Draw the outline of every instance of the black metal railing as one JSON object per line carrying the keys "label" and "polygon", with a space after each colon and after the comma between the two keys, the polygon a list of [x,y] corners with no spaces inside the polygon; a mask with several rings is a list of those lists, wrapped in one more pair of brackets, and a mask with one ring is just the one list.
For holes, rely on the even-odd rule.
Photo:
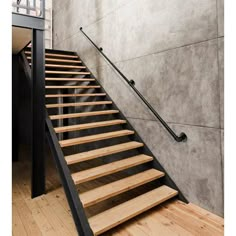
{"label": "black metal railing", "polygon": [[44,18],[45,12],[45,0],[26,0],[23,4],[21,0],[12,0],[12,2],[13,12],[23,14],[37,17]]}
{"label": "black metal railing", "polygon": [[177,142],[182,142],[187,140],[187,136],[186,134],[182,132],[179,136],[175,133],[163,119],[155,110],[151,105],[144,97],[135,86],[135,82],[133,80],[129,80],[114,64],[103,52],[103,49],[98,47],[85,32],[84,32],[82,27],[80,27],[80,30],[85,36],[100,53],[110,64],[118,73],[128,84],[135,92],[139,97],[152,112],[154,115],[161,123],[165,128]]}

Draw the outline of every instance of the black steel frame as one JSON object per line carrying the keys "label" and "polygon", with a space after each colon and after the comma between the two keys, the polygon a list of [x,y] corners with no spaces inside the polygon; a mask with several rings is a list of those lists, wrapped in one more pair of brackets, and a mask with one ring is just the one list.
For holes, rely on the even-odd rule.
{"label": "black steel frame", "polygon": [[47,113],[46,123],[47,129],[47,136],[49,144],[50,147],[61,179],[62,184],[64,188],[67,198],[72,214],[77,230],[80,236],[92,236],[93,234],[92,230],[91,229],[87,218],[82,204],[79,198],[79,195],[76,189],[76,187],[72,179],[70,171],[65,160],[64,155],[61,149],[51,121]]}
{"label": "black steel frame", "polygon": [[[31,111],[32,129],[32,138],[31,136],[32,144],[32,163],[31,186],[31,193],[32,197],[36,197],[45,193],[45,94],[44,55],[45,51],[44,46],[44,28],[45,6],[45,0],[42,0],[42,16],[38,17],[22,14],[12,12],[12,26],[31,29],[32,31],[32,55],[32,68],[30,69],[25,63],[26,58],[23,56],[23,64],[26,76],[30,83],[32,99]],[[21,52],[19,55],[23,55]]]}
{"label": "black steel frame", "polygon": [[32,179],[31,183],[32,191],[32,197],[36,197],[44,193],[45,193],[45,66],[44,59],[45,61],[44,38],[44,31],[35,29],[33,29],[32,32],[32,64],[31,68],[32,88],[32,126],[33,130],[32,139]]}
{"label": "black steel frame", "polygon": [[178,136],[163,119],[156,111],[151,105],[144,97],[135,86],[135,82],[133,80],[129,80],[114,64],[103,52],[103,48],[97,46],[85,32],[84,32],[82,27],[80,27],[80,30],[83,34],[92,44],[98,51],[110,64],[118,73],[128,84],[135,92],[139,97],[151,111],[154,115],[161,123],[174,139],[175,141],[180,142],[187,141],[187,135],[184,133],[183,132]]}
{"label": "black steel frame", "polygon": [[32,127],[31,140],[31,158],[32,162],[31,179],[31,194],[32,198],[39,196],[45,193],[45,129],[45,87],[44,48],[44,31],[35,29],[32,29],[32,67],[30,68],[27,60],[25,55],[23,51],[18,54],[21,55],[21,64],[24,70],[27,81],[28,80],[31,90],[31,122]]}
{"label": "black steel frame", "polygon": [[[45,104],[43,104],[45,117],[44,125],[42,130],[44,134],[44,127],[46,128],[46,135],[51,151],[59,173],[62,185],[63,185],[64,189],[72,214],[78,233],[82,236],[92,236],[93,234],[88,222],[83,206],[79,198],[78,191],[77,193],[76,187],[71,177],[71,174],[66,162],[55,132],[51,121],[45,109]],[[33,82],[30,75],[31,71],[27,60],[25,55],[23,51],[21,53],[21,57],[27,79],[30,83],[31,86],[33,86]],[[45,179],[44,173],[45,173],[44,161],[44,157],[39,158],[38,168],[40,166],[42,173],[38,175],[39,179],[38,180],[44,181]],[[32,179],[38,169],[33,168]],[[34,193],[39,189],[33,189],[32,193]],[[35,188],[40,187],[36,182]],[[42,167],[40,163],[44,165]],[[43,98],[45,97],[43,94]]]}

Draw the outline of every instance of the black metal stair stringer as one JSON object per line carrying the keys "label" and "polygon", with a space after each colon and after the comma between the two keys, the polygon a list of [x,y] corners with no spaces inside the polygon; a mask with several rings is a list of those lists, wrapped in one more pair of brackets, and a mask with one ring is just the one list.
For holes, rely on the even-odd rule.
{"label": "black metal stair stringer", "polygon": [[[71,176],[71,174],[67,164],[65,160],[64,155],[60,146],[55,132],[51,121],[46,110],[46,118],[45,122],[46,128],[46,134],[47,138],[56,166],[58,170],[62,185],[64,189],[68,203],[70,207],[76,228],[80,236],[92,236],[94,235],[90,226],[81,201],[75,185]],[[31,70],[28,62],[24,52],[21,52],[21,62],[26,76],[29,83],[32,83],[31,76]]]}
{"label": "black metal stair stringer", "polygon": [[72,214],[77,230],[80,236],[82,235],[85,236],[92,236],[93,234],[91,229],[86,215],[82,204],[80,200],[79,195],[76,189],[76,187],[71,176],[71,174],[66,162],[55,132],[51,121],[47,113],[46,120],[47,132],[47,136],[48,142],[56,164],[60,177],[63,186]]}

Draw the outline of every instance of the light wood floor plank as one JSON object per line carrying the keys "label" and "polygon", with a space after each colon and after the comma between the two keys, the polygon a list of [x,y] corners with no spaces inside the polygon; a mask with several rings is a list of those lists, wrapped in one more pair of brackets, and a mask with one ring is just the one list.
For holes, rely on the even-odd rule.
{"label": "light wood floor plank", "polygon": [[24,227],[24,224],[22,222],[18,212],[17,208],[13,202],[12,207],[12,232],[14,236],[22,236],[27,235],[27,233]]}
{"label": "light wood floor plank", "polygon": [[158,211],[162,214],[162,215],[170,219],[174,222],[182,227],[194,235],[210,235],[219,236],[223,234],[218,231],[213,228],[208,226],[207,224],[197,220],[193,217],[187,216],[184,212],[178,211],[174,208],[173,208],[171,204],[169,204],[164,206]]}

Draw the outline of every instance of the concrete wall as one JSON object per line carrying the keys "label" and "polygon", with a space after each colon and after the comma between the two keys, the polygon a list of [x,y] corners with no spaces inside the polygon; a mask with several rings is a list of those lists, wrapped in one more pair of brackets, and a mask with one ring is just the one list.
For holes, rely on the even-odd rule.
{"label": "concrete wall", "polygon": [[[219,215],[223,215],[223,141],[224,127],[223,104],[223,67],[224,40],[223,17],[223,0],[190,0],[186,1],[178,0],[133,0],[129,1],[123,0],[70,0],[66,1],[54,0],[53,5],[54,48],[59,49],[77,51],[87,65],[101,82],[107,91],[127,117],[185,195],[190,201]],[[103,47],[104,51],[125,75],[136,82],[136,86],[147,99],[177,133],[184,131],[188,136],[188,142],[177,144],[125,83],[96,51],[79,31],[79,26],[83,26],[84,30],[98,45]]]}
{"label": "concrete wall", "polygon": [[52,36],[53,38],[52,33],[52,0],[46,0],[45,3],[45,48],[51,49],[52,47]]}

